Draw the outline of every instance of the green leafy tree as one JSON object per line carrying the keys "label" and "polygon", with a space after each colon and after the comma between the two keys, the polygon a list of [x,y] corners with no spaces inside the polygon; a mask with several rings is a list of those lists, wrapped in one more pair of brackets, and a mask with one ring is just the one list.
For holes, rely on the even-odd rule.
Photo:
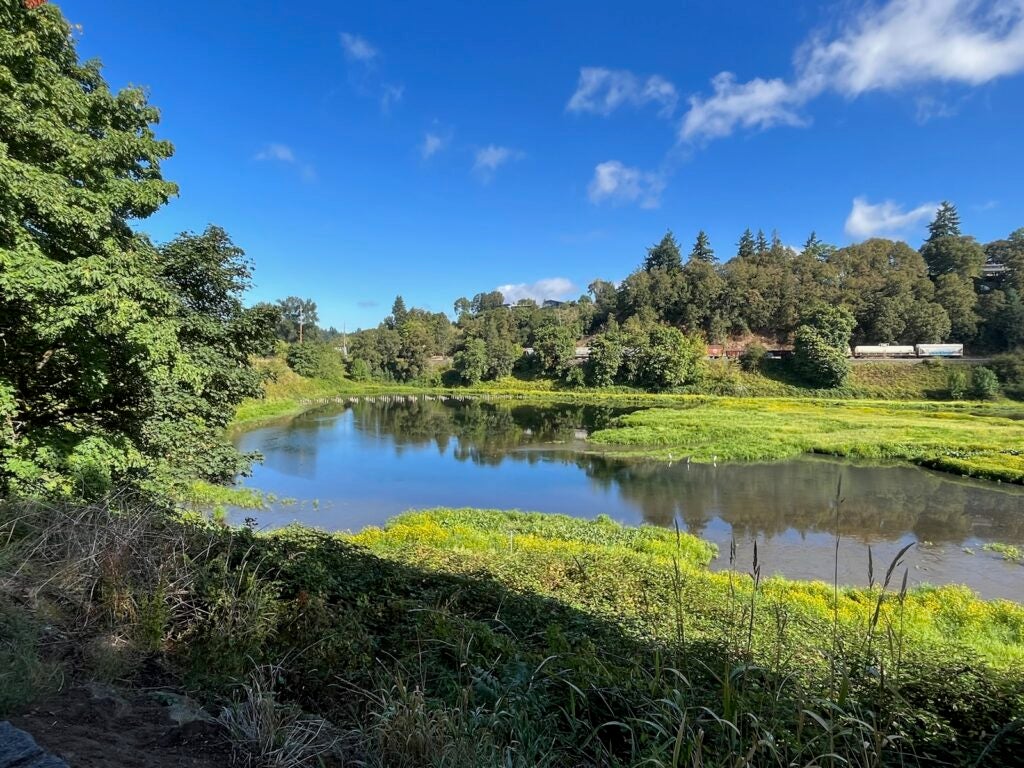
{"label": "green leafy tree", "polygon": [[[27,11],[22,4],[7,0],[0,8],[0,493],[100,493],[113,482],[130,478],[139,482],[176,471],[210,441],[209,474],[219,475],[245,463],[203,417],[231,418],[227,403],[250,388],[240,380],[227,394],[208,390],[218,379],[212,370],[227,356],[247,366],[243,321],[222,316],[206,328],[187,302],[218,299],[179,295],[177,282],[186,276],[163,273],[159,251],[130,225],[149,216],[178,191],[161,176],[161,163],[172,154],[172,146],[153,134],[158,113],[139,88],[110,91],[97,62],[79,63],[69,25],[54,4]],[[236,344],[211,363],[183,346],[182,335],[211,340],[226,333]],[[161,453],[177,420],[182,440],[169,456]]]}
{"label": "green leafy tree", "polygon": [[574,361],[576,336],[570,328],[557,325],[547,325],[536,332],[534,342],[534,348],[540,364],[541,370],[548,374],[561,377],[566,373]]}
{"label": "green leafy tree", "polygon": [[854,316],[848,309],[842,306],[819,304],[808,311],[803,318],[803,323],[796,331],[794,342],[794,368],[801,377],[811,385],[828,388],[842,387],[850,375],[850,364],[848,360],[850,338],[856,323]]}
{"label": "green leafy tree", "polygon": [[939,276],[936,281],[935,298],[947,313],[950,321],[952,338],[957,341],[968,342],[974,338],[977,332],[980,318],[977,312],[978,299],[971,280],[954,273],[947,273]]}
{"label": "green leafy tree", "polygon": [[590,355],[587,362],[587,377],[590,384],[596,387],[603,387],[610,386],[615,383],[623,361],[624,354],[621,336],[617,325],[613,324],[605,332],[594,337],[590,343]]}
{"label": "green leafy tree", "polygon": [[316,302],[310,299],[304,299],[293,295],[277,302],[282,319],[279,326],[279,334],[282,339],[289,342],[303,343],[309,335],[316,336],[307,330],[315,327],[319,319]]}
{"label": "green leafy tree", "polygon": [[453,361],[453,368],[458,374],[462,382],[468,385],[474,385],[480,382],[486,374],[488,369],[488,359],[486,345],[482,339],[470,337],[455,355]]}

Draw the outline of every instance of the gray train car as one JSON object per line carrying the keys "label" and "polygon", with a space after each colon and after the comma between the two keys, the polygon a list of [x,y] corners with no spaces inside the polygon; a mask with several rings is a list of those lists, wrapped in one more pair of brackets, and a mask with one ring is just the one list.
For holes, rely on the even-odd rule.
{"label": "gray train car", "polygon": [[964,355],[964,345],[955,343],[947,343],[943,344],[920,344],[916,345],[915,349],[917,357],[926,358],[962,358]]}

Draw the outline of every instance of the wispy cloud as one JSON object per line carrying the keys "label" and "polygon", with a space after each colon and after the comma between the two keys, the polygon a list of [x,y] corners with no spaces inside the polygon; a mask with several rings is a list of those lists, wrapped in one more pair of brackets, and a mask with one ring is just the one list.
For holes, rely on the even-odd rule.
{"label": "wispy cloud", "polygon": [[379,306],[379,302],[375,300],[366,299],[357,301],[357,307],[364,309],[368,309],[375,308]]}
{"label": "wispy cloud", "polygon": [[795,74],[791,80],[758,78],[738,84],[732,74],[723,72],[713,78],[711,96],[693,96],[680,128],[680,139],[689,141],[727,136],[738,127],[762,129],[777,125],[800,125],[806,122],[796,111],[828,90],[852,98],[871,91],[890,91],[935,83],[978,85],[1024,70],[1024,0],[892,0],[880,6],[872,6],[849,19],[835,36],[814,35],[797,50],[794,57]]}
{"label": "wispy cloud", "polygon": [[865,238],[886,235],[900,234],[930,218],[935,214],[938,204],[934,203],[925,203],[909,211],[904,211],[902,206],[892,201],[885,201],[873,204],[863,197],[857,197],[853,201],[851,210],[845,222],[845,232],[852,237]]}
{"label": "wispy cloud", "polygon": [[644,208],[657,208],[660,203],[660,196],[665,186],[665,179],[660,173],[650,172],[628,166],[617,160],[612,160],[598,164],[595,168],[593,177],[588,189],[588,195],[591,202],[598,205],[605,202],[620,203],[638,203]]}
{"label": "wispy cloud", "polygon": [[653,75],[643,78],[627,70],[614,70],[598,67],[585,67],[580,69],[578,85],[566,106],[568,112],[593,113],[607,116],[623,105],[639,107],[652,103],[660,106],[659,115],[670,116],[679,98],[675,86],[669,81],[659,75]]}
{"label": "wispy cloud", "polygon": [[361,36],[347,32],[342,32],[340,35],[341,44],[347,58],[351,60],[365,63],[373,61],[379,54],[378,50],[371,43]]}
{"label": "wispy cloud", "polygon": [[491,180],[498,169],[509,162],[522,159],[526,155],[522,151],[507,147],[491,144],[476,150],[475,154],[473,170],[484,182]]}
{"label": "wispy cloud", "polygon": [[300,161],[291,147],[281,143],[268,143],[254,155],[254,160],[261,162],[275,162],[294,167],[304,181],[312,181],[316,179],[316,171],[312,164]]}
{"label": "wispy cloud", "polygon": [[420,152],[423,159],[427,160],[444,149],[447,143],[447,138],[437,133],[427,131],[424,135],[423,141],[420,146]]}
{"label": "wispy cloud", "polygon": [[569,279],[562,277],[555,277],[541,279],[533,283],[516,283],[497,286],[496,290],[502,293],[506,303],[515,303],[522,299],[532,299],[540,303],[548,299],[557,300],[564,299],[576,290],[575,284]]}
{"label": "wispy cloud", "polygon": [[382,91],[380,99],[381,110],[386,114],[390,112],[391,108],[402,100],[404,96],[404,86],[395,84],[385,83],[382,87]]}
{"label": "wispy cloud", "polygon": [[365,38],[351,32],[340,32],[341,46],[346,58],[351,62],[349,69],[350,82],[355,91],[363,97],[376,99],[383,114],[388,115],[394,107],[402,101],[405,91],[404,84],[385,81],[379,62],[383,57],[379,49]]}

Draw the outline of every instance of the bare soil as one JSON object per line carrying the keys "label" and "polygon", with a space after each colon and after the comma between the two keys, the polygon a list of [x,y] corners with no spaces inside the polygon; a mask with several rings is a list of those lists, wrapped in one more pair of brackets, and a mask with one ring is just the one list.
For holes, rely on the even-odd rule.
{"label": "bare soil", "polygon": [[39,745],[62,758],[73,768],[221,768],[232,763],[231,749],[223,738],[220,725],[182,713],[180,704],[168,705],[168,701],[186,701],[181,697],[161,696],[159,692],[120,692],[108,686],[91,685],[72,689],[36,705],[23,715],[10,718],[13,724],[31,734]]}

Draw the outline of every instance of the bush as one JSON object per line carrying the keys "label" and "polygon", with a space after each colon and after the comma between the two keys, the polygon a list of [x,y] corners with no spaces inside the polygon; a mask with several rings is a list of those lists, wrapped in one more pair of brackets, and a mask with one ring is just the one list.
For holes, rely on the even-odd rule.
{"label": "bush", "polygon": [[314,342],[305,342],[298,344],[293,344],[289,347],[286,358],[288,366],[298,375],[308,378],[337,378],[342,375],[343,369],[340,354],[328,345]]}
{"label": "bush", "polygon": [[987,400],[997,398],[1000,392],[1000,388],[999,381],[995,373],[990,369],[986,367],[978,367],[973,370],[971,392],[972,396],[980,400]]}
{"label": "bush", "polygon": [[759,369],[767,353],[767,348],[760,344],[755,342],[747,346],[741,354],[739,360],[740,364],[744,371],[751,372]]}
{"label": "bush", "polygon": [[844,351],[828,342],[827,338],[812,326],[804,325],[797,330],[795,339],[794,358],[794,367],[798,375],[807,383],[813,386],[825,388],[838,388],[845,385],[851,372],[851,367]]}
{"label": "bush", "polygon": [[955,367],[949,370],[947,377],[947,388],[950,398],[956,400],[961,400],[966,397],[968,388],[968,377],[966,372],[963,368]]}
{"label": "bush", "polygon": [[991,366],[998,378],[1006,394],[1017,399],[1024,399],[1024,352],[1017,352],[1000,355],[992,359]]}
{"label": "bush", "polygon": [[369,365],[366,360],[359,358],[355,358],[349,364],[349,377],[356,381],[369,381],[372,377],[372,373]]}

